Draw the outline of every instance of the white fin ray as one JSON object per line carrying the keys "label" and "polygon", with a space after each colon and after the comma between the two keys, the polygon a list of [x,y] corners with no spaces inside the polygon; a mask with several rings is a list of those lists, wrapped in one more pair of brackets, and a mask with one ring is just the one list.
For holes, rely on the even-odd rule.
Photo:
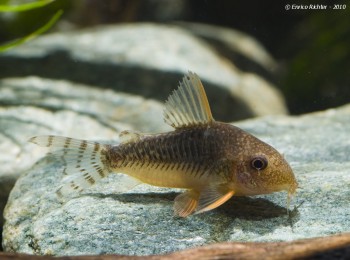
{"label": "white fin ray", "polygon": [[57,190],[57,194],[61,197],[67,196],[73,193],[78,193],[91,186],[111,173],[110,169],[104,164],[105,158],[103,151],[106,151],[106,146],[98,143],[58,136],[38,136],[30,139],[29,141],[38,145],[50,148],[53,156],[63,160],[64,164],[64,173],[71,176],[68,178],[69,182],[65,183]]}
{"label": "white fin ray", "polygon": [[165,122],[171,126],[175,128],[182,128],[196,125],[201,124],[208,124],[214,121],[211,112],[208,100],[203,86],[197,74],[189,72],[183,79],[179,86],[169,97],[165,104],[164,117]]}

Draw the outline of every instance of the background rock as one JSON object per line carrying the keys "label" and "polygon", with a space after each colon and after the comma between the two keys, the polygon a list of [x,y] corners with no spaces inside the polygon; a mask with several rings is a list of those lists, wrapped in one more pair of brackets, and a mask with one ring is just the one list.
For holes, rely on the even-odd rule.
{"label": "background rock", "polygon": [[143,255],[164,253],[191,247],[224,241],[287,241],[304,238],[328,235],[350,231],[349,187],[350,181],[349,134],[350,126],[350,105],[337,109],[298,117],[272,116],[243,122],[236,124],[271,144],[284,154],[294,170],[301,188],[298,192],[294,202],[295,207],[289,218],[286,214],[286,194],[278,193],[251,198],[247,197],[235,197],[214,211],[184,219],[176,218],[172,215],[172,202],[178,190],[164,189],[143,185],[125,194],[115,194],[115,185],[118,181],[119,175],[111,175],[102,182],[87,191],[80,197],[75,198],[62,205],[57,200],[54,193],[61,178],[62,164],[49,157],[44,158],[21,176],[11,193],[5,212],[6,221],[3,234],[3,248],[8,251],[36,254],[69,255],[92,254],[136,254]]}
{"label": "background rock", "polygon": [[[220,56],[207,44],[184,29],[176,26],[140,23],[127,25],[97,27],[92,29],[57,33],[41,37],[8,52],[0,58],[0,64],[7,64],[0,69],[0,77],[15,77],[33,75],[47,78],[64,79],[76,82],[108,88],[156,99],[163,101],[177,85],[183,74],[190,70],[198,73],[204,82],[211,102],[213,111],[217,119],[228,121],[270,114],[285,114],[287,110],[282,96],[270,83],[255,74],[242,72],[224,57]],[[255,40],[245,37],[246,45],[251,47],[251,52],[261,53],[261,46],[257,46]],[[237,45],[241,37],[236,37]]]}
{"label": "background rock", "polygon": [[231,61],[241,70],[245,72],[250,72],[257,74],[274,82],[279,71],[279,65],[275,59],[267,51],[260,42],[259,42],[251,36],[240,31],[229,28],[207,24],[182,22],[177,22],[176,25],[179,25],[189,31],[193,34],[205,40],[213,46],[218,53]]}
{"label": "background rock", "polygon": [[162,122],[162,105],[156,101],[146,100],[140,97],[104,90],[63,81],[43,79],[35,77],[0,80],[0,215],[6,203],[9,192],[18,176],[26,169],[32,166],[35,161],[42,155],[42,151],[36,147],[30,145],[27,141],[31,136],[43,134],[52,134],[99,140],[104,138],[112,140],[118,139],[117,132],[127,129],[133,129],[146,132],[165,131],[171,129]]}

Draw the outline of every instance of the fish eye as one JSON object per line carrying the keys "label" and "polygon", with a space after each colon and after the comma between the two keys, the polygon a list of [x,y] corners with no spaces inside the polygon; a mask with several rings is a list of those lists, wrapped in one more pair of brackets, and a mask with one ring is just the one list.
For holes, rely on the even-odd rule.
{"label": "fish eye", "polygon": [[266,168],[268,164],[268,162],[266,158],[261,156],[257,156],[259,157],[256,157],[252,159],[251,164],[252,168],[256,169],[257,170],[262,170]]}

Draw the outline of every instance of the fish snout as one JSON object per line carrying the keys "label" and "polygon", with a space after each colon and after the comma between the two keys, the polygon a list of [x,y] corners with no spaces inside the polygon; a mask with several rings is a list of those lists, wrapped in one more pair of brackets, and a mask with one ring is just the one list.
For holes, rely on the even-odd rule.
{"label": "fish snout", "polygon": [[239,189],[245,195],[251,195],[266,194],[281,191],[287,191],[291,195],[295,194],[298,184],[295,178],[293,171],[287,162],[282,158],[276,157],[272,158],[265,155],[260,154],[250,158],[239,165],[236,177],[237,184],[240,186]]}
{"label": "fish snout", "polygon": [[281,191],[284,190],[288,192],[289,196],[291,196],[295,194],[296,190],[298,187],[298,183],[296,179],[293,171],[289,165],[285,160],[280,170],[277,170],[275,174],[273,174],[273,179],[276,185],[277,191]]}

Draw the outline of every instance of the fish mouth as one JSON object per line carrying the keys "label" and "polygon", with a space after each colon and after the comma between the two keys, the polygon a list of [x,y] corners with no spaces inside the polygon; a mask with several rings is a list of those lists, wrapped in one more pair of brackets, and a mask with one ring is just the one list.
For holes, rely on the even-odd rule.
{"label": "fish mouth", "polygon": [[237,180],[239,184],[239,187],[236,187],[240,194],[251,195],[267,194],[277,192],[284,191],[288,192],[288,196],[291,197],[296,193],[296,189],[298,188],[298,184],[295,178],[289,178],[282,183],[277,184],[277,185],[270,182],[265,179],[256,179],[254,180],[248,172],[243,172],[237,175]]}
{"label": "fish mouth", "polygon": [[288,197],[290,197],[290,198],[294,196],[298,187],[298,185],[296,181],[293,181],[293,184],[287,183],[281,185],[273,186],[266,185],[265,183],[261,183],[261,187],[259,184],[261,191],[260,195],[261,194],[265,194],[272,193],[276,192],[285,191],[288,193]]}
{"label": "fish mouth", "polygon": [[290,197],[294,196],[298,187],[298,183],[296,182],[294,182],[289,188],[287,191],[288,191],[288,196],[292,196]]}
{"label": "fish mouth", "polygon": [[287,191],[288,191],[287,200],[287,209],[289,212],[290,205],[293,198],[296,192],[297,187],[298,189],[298,184],[295,180],[293,184],[294,185],[291,185]]}
{"label": "fish mouth", "polygon": [[294,184],[284,184],[276,187],[275,189],[271,190],[271,192],[285,191],[289,194],[287,195],[293,197],[296,192],[297,187],[298,189],[298,184],[295,182],[292,183]]}

